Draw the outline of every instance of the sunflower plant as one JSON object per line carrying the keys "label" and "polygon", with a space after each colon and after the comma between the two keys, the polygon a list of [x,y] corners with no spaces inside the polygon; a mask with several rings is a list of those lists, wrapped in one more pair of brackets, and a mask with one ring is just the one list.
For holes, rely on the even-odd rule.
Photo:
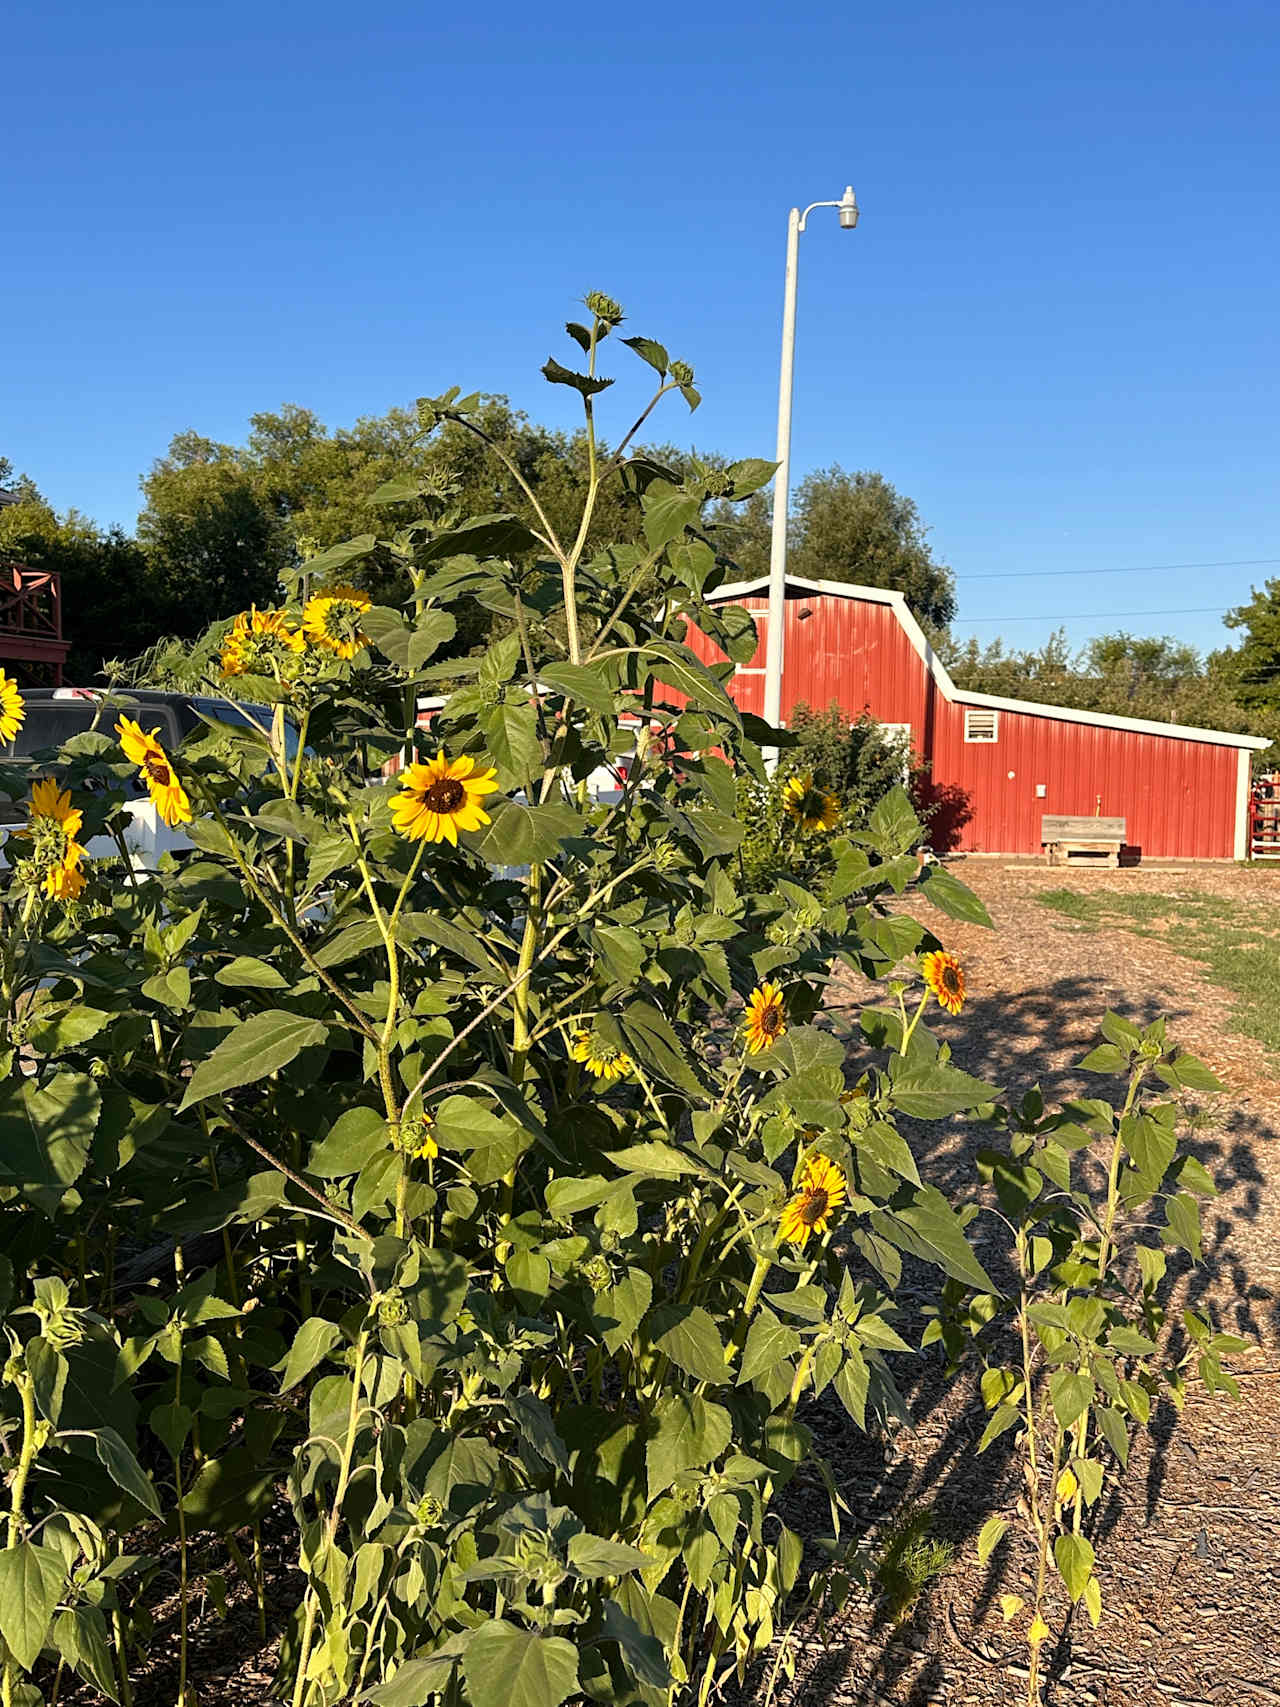
{"label": "sunflower plant", "polygon": [[[407,475],[376,496],[420,519],[308,558],[276,612],[245,612],[213,646],[210,690],[243,704],[172,751],[126,715],[68,741],[37,782],[0,772],[40,826],[5,870],[7,1049],[0,1092],[1,1303],[9,1349],[0,1412],[14,1473],[0,1567],[0,1674],[4,1702],[41,1703],[67,1669],[124,1701],[141,1671],[155,1600],[178,1589],[178,1704],[201,1698],[189,1662],[189,1608],[235,1582],[255,1601],[264,1642],[279,1619],[277,1693],[295,1707],[705,1702],[773,1645],[773,1667],[792,1667],[791,1620],[829,1605],[858,1572],[858,1537],[804,1412],[830,1390],[859,1430],[897,1426],[894,1359],[910,1355],[895,1297],[906,1260],[926,1263],[955,1296],[999,1296],[965,1231],[972,1214],[923,1175],[903,1124],[997,1106],[998,1092],[955,1067],[927,1024],[931,1000],[962,1008],[965,986],[925,917],[987,923],[981,904],[949,873],[914,857],[922,825],[899,787],[854,831],[832,826],[807,781],[795,803],[796,834],[825,838],[822,883],[744,880],[736,791],[780,737],[729,699],[725,680],[758,644],[749,615],[709,601],[727,571],[702,512],[767,484],[771,462],[673,468],[634,448],[655,407],[699,401],[693,370],[651,338],[620,336],[621,307],[595,292],[567,332],[583,359],[542,371],[581,399],[590,472],[579,526],[558,532],[527,486],[525,513],[459,517]],[[631,428],[611,447],[596,431],[604,354],[619,344],[652,375]],[[126,791],[140,782],[195,851],[142,870],[128,853]],[[450,423],[523,480],[473,398],[453,390],[417,404],[422,435]],[[641,510],[644,543],[584,550],[599,493],[615,481]],[[283,1605],[267,1592],[263,1537],[290,1526],[301,1588]],[[481,657],[452,656],[459,607],[479,602],[506,630]],[[844,967],[881,984],[884,1001],[823,1013],[828,987]],[[401,577],[403,604],[374,604],[358,583],[365,563]],[[732,662],[708,668],[684,642],[694,625]],[[463,682],[425,722],[418,703],[442,679]],[[89,861],[83,847],[105,835],[119,857]]]}
{"label": "sunflower plant", "polygon": [[[1161,1402],[1180,1412],[1193,1378],[1210,1394],[1240,1395],[1222,1360],[1249,1342],[1217,1331],[1204,1312],[1187,1307],[1173,1320],[1166,1304],[1171,1261],[1201,1261],[1200,1201],[1215,1194],[1212,1178],[1178,1139],[1197,1124],[1198,1102],[1224,1088],[1199,1059],[1169,1041],[1162,1019],[1142,1029],[1109,1011],[1099,1044],[1079,1063],[1085,1073],[1121,1084],[1120,1095],[1081,1098],[1051,1112],[1035,1088],[1016,1106],[996,1105],[988,1121],[998,1138],[978,1152],[978,1166],[994,1197],[989,1212],[1002,1228],[1017,1283],[1006,1295],[974,1293],[948,1282],[943,1303],[924,1339],[944,1344],[953,1367],[976,1351],[987,1421],[977,1451],[1012,1442],[1021,1493],[1015,1516],[992,1515],[976,1542],[982,1564],[1003,1546],[1021,1560],[1028,1593],[1001,1596],[1003,1618],[1022,1634],[1029,1650],[1027,1707],[1038,1707],[1045,1675],[1043,1649],[1079,1604],[1096,1627],[1104,1609],[1094,1541],[1106,1491],[1124,1474],[1134,1434],[1147,1427]],[[944,1002],[947,970],[935,967],[928,976]]]}

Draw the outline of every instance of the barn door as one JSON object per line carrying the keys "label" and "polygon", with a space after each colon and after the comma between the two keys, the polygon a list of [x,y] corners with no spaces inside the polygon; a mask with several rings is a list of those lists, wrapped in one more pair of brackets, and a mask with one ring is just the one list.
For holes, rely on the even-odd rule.
{"label": "barn door", "polygon": [[763,717],[765,666],[767,652],[768,612],[751,611],[757,632],[758,642],[756,651],[746,664],[736,664],[729,686],[730,695],[741,710]]}

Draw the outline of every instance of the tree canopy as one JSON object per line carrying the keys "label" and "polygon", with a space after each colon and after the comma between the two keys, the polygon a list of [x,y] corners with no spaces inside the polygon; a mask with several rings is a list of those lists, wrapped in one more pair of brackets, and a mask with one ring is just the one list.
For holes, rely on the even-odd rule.
{"label": "tree canopy", "polygon": [[1095,637],[1073,654],[1063,630],[1058,630],[1040,649],[1009,650],[999,638],[983,646],[973,637],[963,643],[949,642],[941,653],[956,683],[965,689],[1123,716],[1267,735],[1280,730],[1280,716],[1271,723],[1261,718],[1239,691],[1238,652],[1227,649],[1204,656],[1192,646],[1167,636],[1136,636],[1122,631]]}
{"label": "tree canopy", "polygon": [[1216,655],[1220,667],[1232,682],[1238,702],[1256,715],[1263,715],[1280,725],[1280,579],[1269,579],[1261,591],[1252,588],[1250,602],[1228,612],[1224,619],[1227,627],[1244,630],[1240,646]]}
{"label": "tree canopy", "polygon": [[[915,615],[936,636],[946,629],[956,613],[954,582],[950,568],[934,558],[917,506],[878,471],[849,472],[836,465],[810,473],[798,486],[790,505],[788,529],[788,572],[797,576],[901,590]],[[768,573],[772,511],[771,497],[761,491],[741,506],[722,507],[715,517],[721,527],[723,547],[749,579]]]}

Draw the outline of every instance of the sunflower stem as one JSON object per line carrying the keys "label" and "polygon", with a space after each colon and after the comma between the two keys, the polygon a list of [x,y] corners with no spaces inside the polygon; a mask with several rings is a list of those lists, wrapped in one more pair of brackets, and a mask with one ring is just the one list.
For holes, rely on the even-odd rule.
{"label": "sunflower stem", "polygon": [[725,1354],[726,1366],[731,1368],[742,1351],[750,1321],[760,1297],[765,1280],[773,1265],[777,1245],[773,1249],[757,1258],[742,1308],[739,1313]]}
{"label": "sunflower stem", "polygon": [[911,1040],[928,1003],[930,992],[926,989],[921,998],[915,1013],[906,1028],[903,1035],[899,1053],[905,1059]]}

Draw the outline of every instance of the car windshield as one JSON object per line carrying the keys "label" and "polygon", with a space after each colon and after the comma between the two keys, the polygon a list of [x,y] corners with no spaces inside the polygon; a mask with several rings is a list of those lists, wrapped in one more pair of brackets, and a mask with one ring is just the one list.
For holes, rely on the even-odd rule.
{"label": "car windshield", "polygon": [[[5,750],[7,756],[22,758],[51,747],[56,747],[72,737],[90,729],[99,708],[97,702],[81,699],[71,700],[35,700],[26,702],[24,722],[15,739]],[[99,726],[105,735],[111,732],[109,719],[104,715]]]}

